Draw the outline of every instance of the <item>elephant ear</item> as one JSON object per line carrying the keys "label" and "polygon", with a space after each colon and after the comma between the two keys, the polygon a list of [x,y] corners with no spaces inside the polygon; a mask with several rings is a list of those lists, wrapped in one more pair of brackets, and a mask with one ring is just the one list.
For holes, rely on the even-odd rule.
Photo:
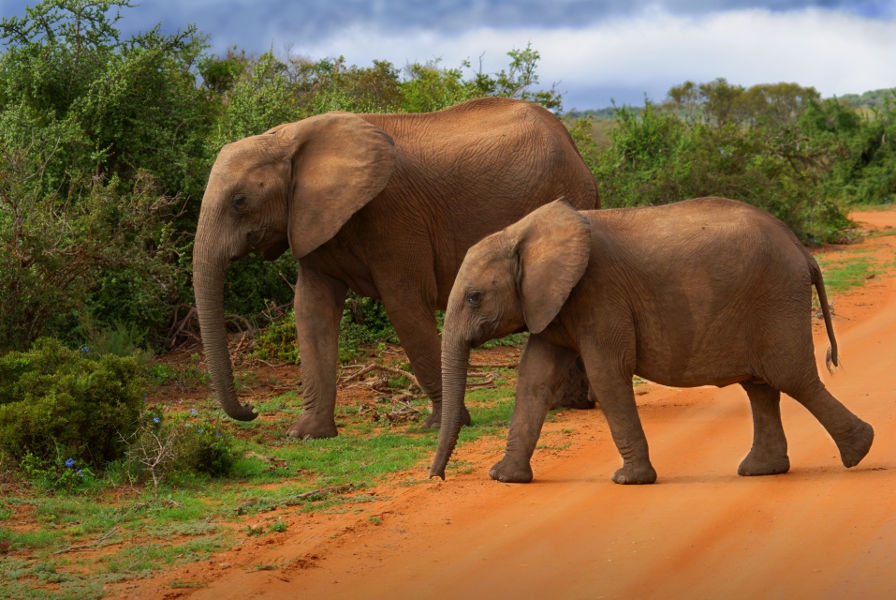
{"label": "elephant ear", "polygon": [[332,112],[271,129],[268,134],[280,137],[284,143],[292,144],[291,196],[288,201],[289,219],[289,243],[295,258],[301,258],[332,238],[353,215],[382,191],[391,176],[395,163],[394,142],[388,134],[356,115],[343,112]]}
{"label": "elephant ear", "polygon": [[515,244],[515,251],[518,258],[517,285],[521,298],[524,319],[530,332],[538,334],[556,317],[574,287],[582,277],[589,261],[591,247],[590,222],[572,207],[564,197],[536,210],[506,230]]}

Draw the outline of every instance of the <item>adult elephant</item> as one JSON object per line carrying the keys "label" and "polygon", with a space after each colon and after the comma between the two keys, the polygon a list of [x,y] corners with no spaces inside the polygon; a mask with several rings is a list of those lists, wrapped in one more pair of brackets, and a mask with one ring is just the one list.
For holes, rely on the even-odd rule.
{"label": "adult elephant", "polygon": [[[600,207],[596,184],[563,124],[546,109],[522,101],[488,98],[472,100],[435,113],[382,115],[333,112],[284,125],[225,146],[216,158],[202,202],[194,250],[194,287],[208,368],[222,408],[236,420],[252,420],[257,416],[251,405],[242,405],[236,396],[227,344],[223,305],[224,273],[231,262],[253,251],[272,261],[289,248],[301,264],[294,301],[303,380],[303,415],[287,429],[290,436],[320,438],[337,436],[334,416],[339,325],[348,288],[360,295],[381,299],[418,379],[434,406],[425,426],[439,427],[441,419],[440,343],[434,311],[445,308],[451,287],[468,247],[563,194],[580,210]],[[470,422],[464,407],[462,421]]]}

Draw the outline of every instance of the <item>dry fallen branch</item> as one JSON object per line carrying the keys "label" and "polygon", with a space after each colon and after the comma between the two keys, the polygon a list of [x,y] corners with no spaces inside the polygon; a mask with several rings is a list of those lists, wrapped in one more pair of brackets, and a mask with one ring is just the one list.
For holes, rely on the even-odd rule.
{"label": "dry fallen branch", "polygon": [[466,384],[466,389],[469,391],[479,389],[495,387],[495,373],[488,373],[482,381],[475,382]]}
{"label": "dry fallen branch", "polygon": [[[330,494],[346,492],[352,490],[354,486],[353,484],[343,484],[345,485],[333,486],[309,491],[268,506],[264,507],[262,511],[273,511],[280,505],[284,505],[289,506],[296,503],[320,496],[322,497]],[[235,509],[236,513],[242,515],[248,507],[261,503],[262,500],[255,499],[243,502]]]}
{"label": "dry fallen branch", "polygon": [[332,486],[314,490],[300,494],[296,498],[300,500],[305,500],[315,496],[324,496],[329,494],[338,493],[349,491],[354,488],[353,484],[345,484],[337,486]]}
{"label": "dry fallen branch", "polygon": [[346,384],[372,371],[378,371],[390,373],[405,377],[412,381],[418,388],[422,389],[416,377],[411,373],[400,368],[383,365],[378,364],[374,362],[370,362],[358,371],[341,379],[339,384]]}
{"label": "dry fallen branch", "polygon": [[55,555],[89,548],[97,545],[115,534],[118,530],[120,526],[115,526],[105,534],[90,544],[80,545],[73,545],[53,553]]}

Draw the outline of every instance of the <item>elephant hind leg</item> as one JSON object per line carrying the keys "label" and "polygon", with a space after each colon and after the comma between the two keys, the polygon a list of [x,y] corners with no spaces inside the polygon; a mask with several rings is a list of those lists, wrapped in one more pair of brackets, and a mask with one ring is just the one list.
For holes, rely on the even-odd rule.
{"label": "elephant hind leg", "polygon": [[554,397],[551,405],[552,409],[558,408],[595,409],[596,397],[590,386],[582,359],[578,357],[571,365],[564,376],[563,380]]}
{"label": "elephant hind leg", "polygon": [[848,468],[855,466],[866,456],[873,442],[874,432],[872,426],[857,417],[830,393],[817,377],[812,383],[794,390],[782,389],[805,406],[825,428],[834,440],[840,452],[843,465]]}
{"label": "elephant hind leg", "polygon": [[[427,428],[440,428],[442,412],[441,363],[441,343],[433,308],[414,290],[407,291],[398,283],[384,287],[390,291],[382,296],[387,313],[411,365],[414,375],[422,388],[432,402],[432,411],[423,424]],[[461,425],[471,425],[471,418],[467,408],[461,406]]]}
{"label": "elephant hind leg", "polygon": [[744,382],[740,384],[747,392],[751,404],[754,429],[753,445],[750,452],[739,465],[738,474],[744,476],[754,476],[786,473],[791,468],[787,452],[787,443],[781,419],[780,406],[780,392],[766,384]]}

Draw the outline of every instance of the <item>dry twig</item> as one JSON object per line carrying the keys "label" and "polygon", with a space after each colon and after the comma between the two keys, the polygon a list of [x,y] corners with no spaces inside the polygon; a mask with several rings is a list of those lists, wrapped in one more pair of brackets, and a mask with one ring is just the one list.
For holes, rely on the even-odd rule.
{"label": "dry twig", "polygon": [[55,551],[54,555],[85,549],[95,546],[115,534],[118,530],[120,526],[115,526],[105,534],[90,544],[80,545],[73,545],[61,550]]}
{"label": "dry twig", "polygon": [[377,364],[371,361],[358,371],[341,379],[339,384],[346,384],[372,371],[378,371],[390,373],[405,377],[412,381],[418,388],[422,389],[419,382],[413,374],[400,368]]}

